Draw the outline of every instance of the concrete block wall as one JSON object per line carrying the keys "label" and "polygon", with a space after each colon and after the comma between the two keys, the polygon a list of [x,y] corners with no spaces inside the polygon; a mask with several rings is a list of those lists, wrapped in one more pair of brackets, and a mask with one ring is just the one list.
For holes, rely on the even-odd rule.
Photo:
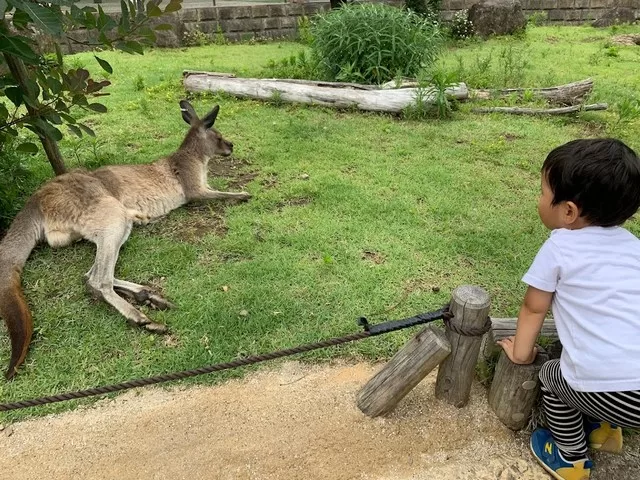
{"label": "concrete block wall", "polygon": [[[532,14],[536,12],[546,12],[549,22],[572,23],[583,23],[592,21],[599,18],[603,14],[605,10],[614,7],[626,7],[635,9],[636,13],[636,18],[640,20],[640,0],[519,0],[526,15]],[[451,19],[456,12],[465,9],[469,9],[478,0],[443,0],[442,5],[442,14],[445,19]]]}

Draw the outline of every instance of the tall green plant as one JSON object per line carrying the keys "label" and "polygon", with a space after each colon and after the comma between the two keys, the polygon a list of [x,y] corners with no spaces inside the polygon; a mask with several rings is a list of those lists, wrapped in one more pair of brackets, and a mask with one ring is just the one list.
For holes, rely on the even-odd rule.
{"label": "tall green plant", "polygon": [[357,81],[377,84],[389,81],[398,76],[413,77],[424,67],[431,65],[439,54],[442,44],[439,28],[433,21],[423,18],[412,11],[404,10],[382,4],[348,4],[337,10],[330,11],[315,18],[311,29],[313,37],[312,48],[320,63],[320,68],[326,73],[326,77],[334,80]]}

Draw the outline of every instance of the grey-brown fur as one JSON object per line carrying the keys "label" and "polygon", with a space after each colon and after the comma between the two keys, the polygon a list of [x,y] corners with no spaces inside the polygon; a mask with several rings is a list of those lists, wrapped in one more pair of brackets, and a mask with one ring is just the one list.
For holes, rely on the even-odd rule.
{"label": "grey-brown fur", "polygon": [[193,200],[222,199],[248,200],[251,195],[245,192],[221,192],[210,189],[207,183],[207,163],[216,155],[229,156],[233,150],[233,144],[223,138],[219,132],[212,128],[219,110],[219,105],[200,120],[191,105],[184,100],[180,102],[183,118],[191,127],[180,147],[176,152],[151,164],[106,166],[91,172],[78,170],[57,177],[46,183],[30,198],[25,207],[16,217],[0,246],[0,314],[7,324],[12,343],[12,353],[7,378],[13,377],[17,368],[24,360],[32,334],[32,320],[20,286],[20,273],[32,249],[38,242],[45,241],[52,247],[61,247],[83,238],[96,244],[95,262],[84,278],[90,292],[116,308],[129,322],[154,332],[166,332],[166,327],[151,320],[122,297],[161,309],[171,307],[170,303],[144,286],[114,278],[114,271],[120,248],[127,239],[134,223],[145,223]]}

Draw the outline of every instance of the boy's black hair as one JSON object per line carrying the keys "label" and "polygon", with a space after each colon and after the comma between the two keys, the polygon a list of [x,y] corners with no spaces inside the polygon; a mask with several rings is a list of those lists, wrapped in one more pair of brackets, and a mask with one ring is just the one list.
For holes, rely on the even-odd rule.
{"label": "boy's black hair", "polygon": [[608,138],[602,139],[582,139],[571,141],[552,150],[543,163],[542,170],[553,193],[553,205],[566,201],[573,201],[580,210],[580,215],[594,225],[606,227],[621,225],[640,209],[640,160],[635,152],[620,140]]}

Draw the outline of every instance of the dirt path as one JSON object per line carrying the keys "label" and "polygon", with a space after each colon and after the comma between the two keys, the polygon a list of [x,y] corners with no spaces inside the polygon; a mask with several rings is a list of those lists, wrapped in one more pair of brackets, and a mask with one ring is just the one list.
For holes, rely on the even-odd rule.
{"label": "dirt path", "polygon": [[[389,480],[452,479],[532,480],[549,478],[534,462],[528,452],[526,435],[515,435],[498,422],[487,407],[484,388],[474,384],[470,405],[460,410],[434,399],[435,371],[406,397],[394,413],[386,418],[369,419],[355,406],[355,395],[379,367],[365,364],[335,364],[331,366],[307,366],[291,361],[271,371],[263,371],[220,386],[170,390],[146,389],[130,392],[114,400],[104,400],[93,407],[12,425],[0,433],[0,478],[13,480],[102,479],[288,479],[368,479]],[[592,479],[637,478],[640,465],[640,442],[637,436],[630,440],[624,456],[602,455],[596,458],[598,468]]]}

